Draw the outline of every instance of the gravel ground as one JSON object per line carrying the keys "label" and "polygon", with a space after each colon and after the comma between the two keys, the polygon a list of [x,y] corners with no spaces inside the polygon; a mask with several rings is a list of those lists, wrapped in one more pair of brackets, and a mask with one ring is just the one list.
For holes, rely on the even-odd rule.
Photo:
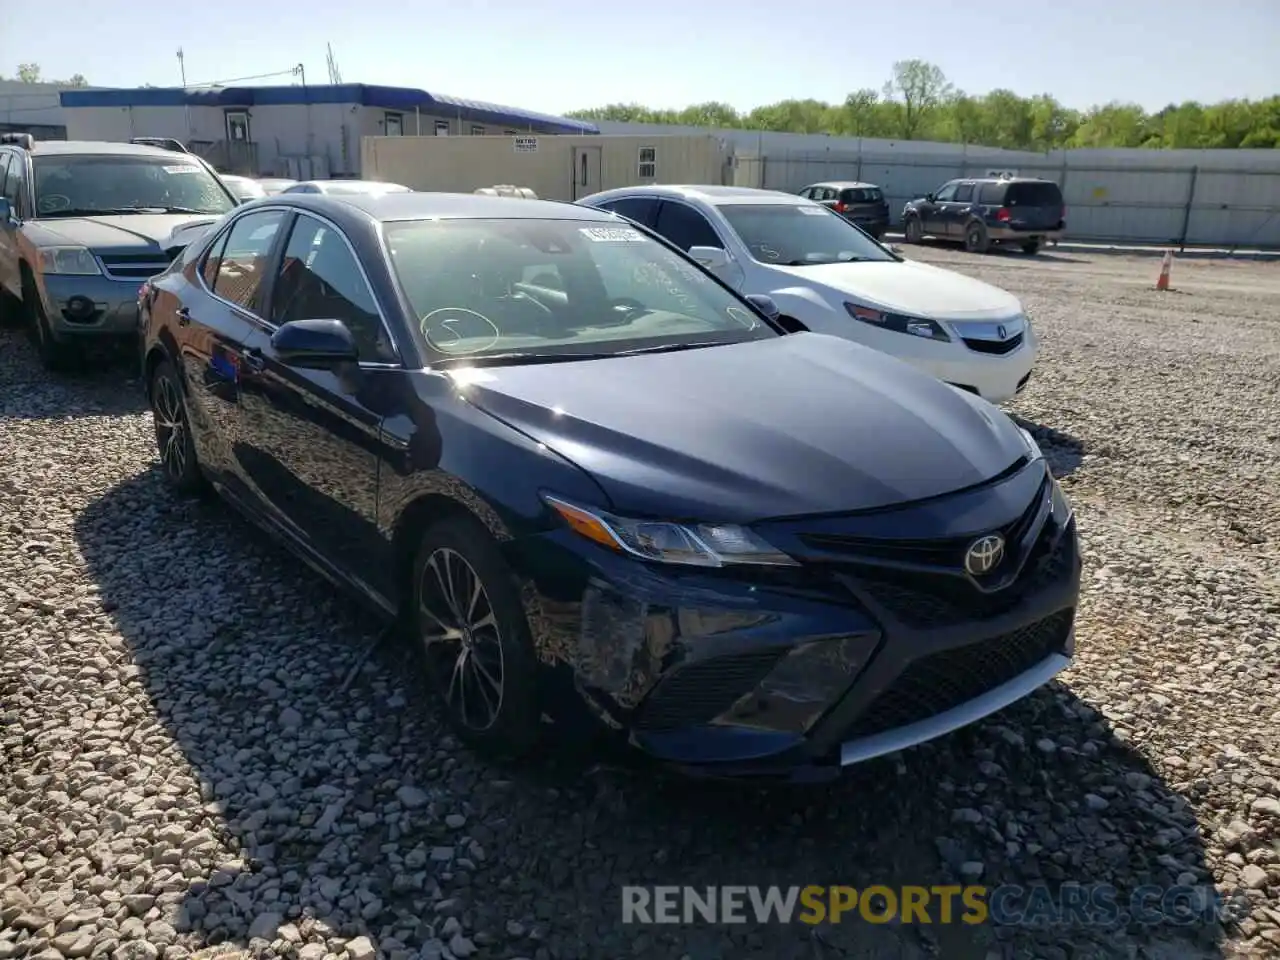
{"label": "gravel ground", "polygon": [[[446,958],[979,957],[1195,957],[1280,955],[1280,266],[1223,262],[1175,263],[1173,293],[1155,294],[1151,259],[1047,252],[1036,259],[923,248],[908,253],[999,283],[1023,297],[1043,339],[1042,362],[1015,411],[1032,425],[1077,505],[1086,552],[1086,595],[1078,622],[1078,661],[1065,678],[992,720],[814,789],[694,784],[633,770],[554,764],[534,771],[481,764],[446,735],[393,649],[379,653],[344,694],[338,684],[374,631],[370,619],[221,507],[177,502],[162,489],[147,417],[127,368],[56,381],[41,376],[23,339],[0,331],[0,919],[0,958],[164,960],[229,951],[323,960]],[[992,884],[1106,883],[1126,894],[1141,884],[1214,885],[1241,898],[1234,918],[1181,925],[1047,928],[843,924],[832,926],[623,926],[620,884],[937,884],[963,877]]]}

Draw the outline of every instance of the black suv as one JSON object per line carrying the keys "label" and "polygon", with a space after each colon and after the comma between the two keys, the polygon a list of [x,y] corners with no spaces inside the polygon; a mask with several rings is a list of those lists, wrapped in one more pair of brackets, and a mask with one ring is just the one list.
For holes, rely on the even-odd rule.
{"label": "black suv", "polygon": [[820,203],[845,217],[877,240],[881,239],[889,224],[889,206],[880,187],[874,184],[852,181],[831,181],[813,184],[799,191],[799,195]]}
{"label": "black suv", "polygon": [[903,213],[904,234],[908,242],[917,243],[927,236],[963,243],[967,251],[985,253],[993,243],[1017,243],[1026,254],[1036,254],[1045,240],[1059,240],[1065,228],[1065,202],[1059,186],[1052,181],[1028,178],[976,178],[951,180],[934,192],[906,204]]}

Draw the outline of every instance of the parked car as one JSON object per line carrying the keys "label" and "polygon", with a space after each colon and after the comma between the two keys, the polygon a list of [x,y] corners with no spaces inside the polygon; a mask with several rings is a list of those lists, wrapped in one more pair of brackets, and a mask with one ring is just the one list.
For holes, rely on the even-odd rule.
{"label": "parked car", "polygon": [[984,253],[994,244],[1014,244],[1030,255],[1037,254],[1046,240],[1057,242],[1065,229],[1065,203],[1060,187],[1053,181],[1029,178],[974,178],[948,181],[936,191],[906,204],[903,213],[903,228],[907,242],[918,243],[928,235],[938,239],[962,242],[969,252]]}
{"label": "parked car", "polygon": [[138,333],[137,293],[141,282],[166,268],[179,248],[170,240],[179,226],[199,220],[208,221],[234,208],[237,202],[204,161],[192,155],[132,144],[67,141],[35,141],[25,134],[0,137],[0,302],[0,311],[27,323],[42,362],[49,370],[65,366],[85,344],[112,341],[135,344]]}
{"label": "parked car", "polygon": [[187,146],[177,139],[162,137],[136,137],[129,140],[132,144],[150,146],[175,152],[187,153],[191,153]]}
{"label": "parked car", "polygon": [[778,304],[785,325],[847,338],[907,361],[942,380],[996,403],[1007,400],[1026,387],[1037,352],[1037,339],[1020,301],[1001,289],[952,271],[901,258],[825,207],[792,194],[725,186],[644,186],[605,191],[580,200],[579,204],[612,211],[659,233],[741,293],[768,295]]}
{"label": "parked car", "polygon": [[250,177],[237,175],[223,174],[219,176],[223,182],[237,198],[242,203],[268,196],[268,192],[260,182]]}
{"label": "parked car", "polygon": [[300,193],[340,195],[371,194],[410,192],[409,188],[398,184],[354,179],[334,179],[330,180],[315,180],[298,182],[287,187],[280,193]]}
{"label": "parked car", "polygon": [[890,214],[889,207],[881,188],[874,184],[855,181],[831,181],[809,185],[799,192],[799,196],[818,202],[843,216],[878,240],[882,238],[889,226]]}
{"label": "parked car", "polygon": [[275,195],[299,182],[293,179],[283,178],[266,177],[264,178],[259,178],[258,183],[268,195]]}
{"label": "parked car", "polygon": [[149,285],[142,297],[145,375],[164,475],[176,491],[194,494],[207,482],[316,568],[404,626],[446,714],[468,744],[498,753],[525,754],[548,732],[610,731],[651,756],[700,773],[818,775],[946,733],[1025,696],[1069,664],[1081,567],[1072,511],[1031,436],[993,406],[846,339],[777,328],[769,298],[743,299],[665,242],[598,209],[537,200],[431,193],[332,196],[288,194],[241,208]]}

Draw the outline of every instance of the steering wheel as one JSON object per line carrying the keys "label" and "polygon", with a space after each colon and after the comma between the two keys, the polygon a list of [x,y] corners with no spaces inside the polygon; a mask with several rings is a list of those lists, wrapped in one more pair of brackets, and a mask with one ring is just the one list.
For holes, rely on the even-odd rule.
{"label": "steering wheel", "polygon": [[43,194],[38,205],[39,210],[43,213],[54,212],[70,208],[72,204],[70,198],[64,195],[56,194]]}

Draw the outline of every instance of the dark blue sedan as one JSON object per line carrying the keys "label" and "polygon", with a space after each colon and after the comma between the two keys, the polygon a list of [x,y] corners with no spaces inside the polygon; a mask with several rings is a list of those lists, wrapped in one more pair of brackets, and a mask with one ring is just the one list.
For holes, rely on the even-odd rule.
{"label": "dark blue sedan", "polygon": [[548,201],[407,192],[377,196],[279,195],[236,208],[140,292],[145,372],[163,471],[180,493],[212,487],[334,581],[353,589],[415,641],[426,679],[461,735],[477,749],[525,755],[552,729],[602,732],[694,773],[815,776],[952,731],[1027,695],[1069,664],[1081,568],[1072,512],[1032,438],[995,407],[848,340],[778,329],[766,300],[746,301],[660,238],[602,211]]}

